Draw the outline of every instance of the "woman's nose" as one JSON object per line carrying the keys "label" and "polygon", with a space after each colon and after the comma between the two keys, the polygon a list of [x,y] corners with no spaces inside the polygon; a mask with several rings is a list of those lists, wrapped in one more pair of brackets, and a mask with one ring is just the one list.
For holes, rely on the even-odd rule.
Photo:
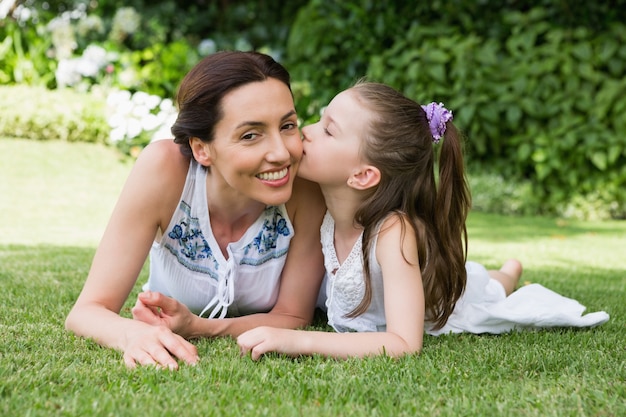
{"label": "woman's nose", "polygon": [[268,160],[280,162],[286,161],[290,159],[290,153],[284,138],[279,134],[274,135],[274,139],[270,143],[270,148],[268,152]]}

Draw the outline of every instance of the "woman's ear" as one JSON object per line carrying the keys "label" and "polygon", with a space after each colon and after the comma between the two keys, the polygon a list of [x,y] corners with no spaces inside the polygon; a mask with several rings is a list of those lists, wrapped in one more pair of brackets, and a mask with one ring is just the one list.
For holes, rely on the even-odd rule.
{"label": "woman's ear", "polygon": [[196,161],[202,165],[206,166],[210,166],[212,161],[211,152],[209,144],[196,137],[191,137],[189,142],[194,157]]}
{"label": "woman's ear", "polygon": [[379,184],[381,176],[379,169],[371,165],[367,165],[360,167],[360,170],[352,174],[348,180],[348,186],[355,189],[360,190],[365,190],[373,187]]}

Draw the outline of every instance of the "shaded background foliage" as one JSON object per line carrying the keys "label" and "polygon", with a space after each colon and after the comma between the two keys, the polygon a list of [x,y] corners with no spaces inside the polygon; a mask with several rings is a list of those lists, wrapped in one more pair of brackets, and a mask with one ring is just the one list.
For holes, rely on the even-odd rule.
{"label": "shaded background foliage", "polygon": [[[77,36],[73,56],[78,56],[94,43],[113,53],[106,68],[73,88],[94,93],[101,85],[172,98],[177,85],[187,70],[206,54],[222,49],[259,50],[273,55],[291,71],[298,112],[304,122],[316,121],[323,106],[339,91],[363,76],[389,84],[420,102],[443,101],[454,111],[456,124],[467,134],[466,153],[474,188],[486,190],[489,198],[476,198],[478,208],[499,212],[555,214],[570,217],[626,218],[626,0],[607,3],[553,0],[399,1],[389,3],[370,0],[328,1],[320,0],[270,1],[229,0],[215,1],[72,0],[43,2],[28,0],[15,2],[14,9],[27,8],[35,13],[30,19],[5,18],[0,24],[0,81],[4,84],[27,84],[57,89],[55,74],[59,60],[50,52],[55,50],[48,30],[52,20],[78,9],[84,12],[73,23],[93,14],[101,18],[103,30]],[[138,30],[113,37],[118,10],[131,7],[138,12],[140,19]],[[0,132],[10,136],[13,124],[0,121]],[[131,144],[145,145],[145,137]]]}

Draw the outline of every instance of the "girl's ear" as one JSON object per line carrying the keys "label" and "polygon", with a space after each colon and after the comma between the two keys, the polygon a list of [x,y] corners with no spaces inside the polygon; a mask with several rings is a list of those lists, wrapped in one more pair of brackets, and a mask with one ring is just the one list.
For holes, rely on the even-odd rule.
{"label": "girl's ear", "polygon": [[189,143],[194,157],[196,161],[202,165],[206,166],[210,166],[212,162],[212,157],[210,148],[209,144],[196,137],[191,137]]}
{"label": "girl's ear", "polygon": [[375,186],[379,184],[381,176],[379,169],[371,165],[365,165],[360,168],[360,170],[352,174],[348,180],[348,186],[355,189],[360,190],[365,190]]}

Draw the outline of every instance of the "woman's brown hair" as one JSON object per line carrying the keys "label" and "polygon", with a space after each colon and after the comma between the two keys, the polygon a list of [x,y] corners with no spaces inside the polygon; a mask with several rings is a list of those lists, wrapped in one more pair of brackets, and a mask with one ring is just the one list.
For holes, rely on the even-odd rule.
{"label": "woman's brown hair", "polygon": [[189,143],[190,137],[196,137],[206,142],[212,142],[215,126],[223,116],[221,105],[223,97],[232,90],[252,82],[258,82],[273,78],[283,82],[291,91],[289,74],[285,68],[270,56],[256,52],[224,51],[210,55],[197,64],[184,78],[179,87],[176,100],[178,109],[178,117],[171,129],[174,136],[174,142],[180,145],[182,154],[193,157]]}

